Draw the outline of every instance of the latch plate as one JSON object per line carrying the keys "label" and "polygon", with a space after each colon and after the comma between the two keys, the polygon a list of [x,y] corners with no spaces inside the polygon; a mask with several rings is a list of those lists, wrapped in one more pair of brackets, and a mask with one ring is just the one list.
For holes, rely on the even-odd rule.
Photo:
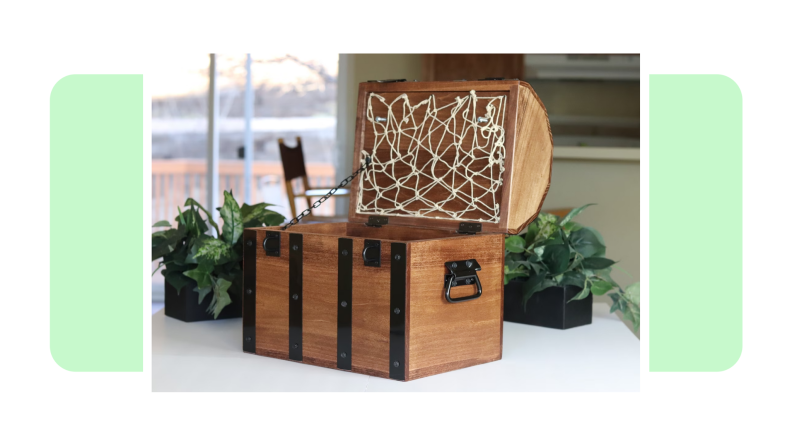
{"label": "latch plate", "polygon": [[459,224],[459,228],[457,232],[461,234],[466,234],[473,235],[481,231],[482,227],[481,223],[463,222]]}
{"label": "latch plate", "polygon": [[274,231],[266,231],[266,236],[262,243],[263,248],[266,256],[280,257],[280,232]]}
{"label": "latch plate", "polygon": [[369,216],[368,221],[365,225],[369,227],[382,227],[383,225],[387,225],[389,221],[388,217],[380,216]]}
{"label": "latch plate", "polygon": [[364,266],[377,267],[381,267],[381,242],[378,240],[369,240],[367,238],[364,242],[364,248],[362,254],[364,262]]}

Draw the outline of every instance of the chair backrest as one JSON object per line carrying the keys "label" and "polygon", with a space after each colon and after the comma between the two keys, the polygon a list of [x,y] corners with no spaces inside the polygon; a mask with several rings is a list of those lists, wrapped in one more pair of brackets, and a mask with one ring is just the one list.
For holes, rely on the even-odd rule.
{"label": "chair backrest", "polygon": [[278,139],[278,141],[284,174],[284,181],[288,182],[296,178],[303,177],[307,177],[307,175],[301,141],[301,137],[296,138],[297,145],[294,147],[287,146],[282,139]]}

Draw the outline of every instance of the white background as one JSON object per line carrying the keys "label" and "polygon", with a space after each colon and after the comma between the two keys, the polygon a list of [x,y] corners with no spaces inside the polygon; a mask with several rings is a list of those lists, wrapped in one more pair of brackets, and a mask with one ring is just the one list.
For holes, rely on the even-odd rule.
{"label": "white background", "polygon": [[[790,114],[788,13],[779,10],[780,2],[516,2],[430,2],[426,0],[391,2],[187,2],[128,2],[112,7],[110,2],[5,2],[0,13],[3,60],[0,72],[0,122],[2,126],[3,255],[2,380],[3,436],[5,444],[47,444],[64,441],[85,444],[239,444],[262,443],[351,444],[489,444],[513,438],[518,443],[741,444],[780,444],[788,441],[790,295],[786,220],[789,197],[790,142],[787,132]],[[640,393],[412,394],[153,394],[150,375],[150,296],[142,296],[145,339],[145,373],[73,373],[62,370],[49,356],[48,213],[49,93],[61,76],[84,73],[144,73],[150,73],[159,60],[179,51],[256,52],[271,50],[297,52],[318,47],[337,52],[558,52],[641,52],[642,77],[641,275],[643,279],[642,380]],[[744,338],[742,358],[729,371],[718,373],[648,373],[650,280],[674,280],[649,276],[648,241],[648,74],[725,74],[742,89],[744,121]],[[149,231],[150,170],[150,100],[146,100],[145,207],[140,231]],[[689,230],[717,223],[718,216],[687,215],[682,226],[657,230]],[[146,294],[150,291],[150,246],[140,246],[141,272]]]}

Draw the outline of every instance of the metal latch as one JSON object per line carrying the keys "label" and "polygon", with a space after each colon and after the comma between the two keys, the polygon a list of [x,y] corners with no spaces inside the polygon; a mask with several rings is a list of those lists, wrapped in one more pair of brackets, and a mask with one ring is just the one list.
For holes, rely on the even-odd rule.
{"label": "metal latch", "polygon": [[482,231],[482,227],[481,223],[461,222],[459,226],[457,233],[462,234],[473,235],[477,233]]}
{"label": "metal latch", "polygon": [[280,257],[280,232],[272,231],[267,231],[266,236],[262,243],[262,246],[265,252],[266,256],[271,256]]}
{"label": "metal latch", "polygon": [[[481,284],[476,272],[482,269],[475,259],[468,259],[470,260],[446,262],[445,266],[449,273],[445,275],[445,297],[448,302],[455,303],[476,299],[481,296],[482,292]],[[458,286],[470,285],[475,283],[476,289],[476,293],[471,295],[454,299],[450,297],[450,292],[451,288]]]}
{"label": "metal latch", "polygon": [[388,217],[378,216],[368,216],[368,222],[364,224],[369,227],[381,227],[388,224]]}
{"label": "metal latch", "polygon": [[370,240],[366,239],[364,242],[364,247],[362,255],[364,262],[364,266],[380,267],[381,253],[381,242],[378,240]]}

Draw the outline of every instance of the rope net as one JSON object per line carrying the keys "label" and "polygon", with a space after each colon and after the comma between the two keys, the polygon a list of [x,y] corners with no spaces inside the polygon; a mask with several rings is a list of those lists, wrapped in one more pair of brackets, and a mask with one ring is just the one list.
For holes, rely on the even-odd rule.
{"label": "rope net", "polygon": [[[507,96],[478,96],[474,90],[465,96],[443,95],[439,99],[433,94],[412,94],[417,103],[413,106],[407,94],[390,94],[390,99],[373,93],[369,95],[367,107],[368,124],[361,154],[361,163],[369,155],[372,161],[371,166],[360,176],[356,211],[360,214],[387,215],[499,223],[500,216],[499,199],[503,180],[505,149],[505,110]],[[373,137],[373,148],[368,142]]]}

